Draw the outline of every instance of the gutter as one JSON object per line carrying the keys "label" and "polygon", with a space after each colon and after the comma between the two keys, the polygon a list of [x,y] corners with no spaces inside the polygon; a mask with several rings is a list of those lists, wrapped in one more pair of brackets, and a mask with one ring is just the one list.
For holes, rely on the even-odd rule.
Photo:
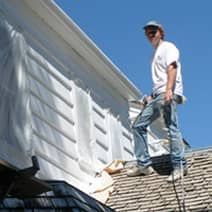
{"label": "gutter", "polygon": [[114,87],[121,93],[124,98],[129,99],[136,99],[141,97],[141,93],[137,87],[124,75],[121,71],[97,46],[80,28],[56,3],[52,0],[40,0],[32,1],[24,0],[31,9],[43,19],[44,19],[49,26],[50,26],[68,43],[84,58],[91,64],[94,65],[96,71],[105,79],[111,83],[113,87]]}

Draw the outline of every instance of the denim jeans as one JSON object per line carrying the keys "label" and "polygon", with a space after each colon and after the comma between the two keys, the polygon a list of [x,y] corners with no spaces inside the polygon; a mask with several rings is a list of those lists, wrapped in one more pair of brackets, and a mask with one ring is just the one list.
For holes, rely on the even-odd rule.
{"label": "denim jeans", "polygon": [[168,133],[170,141],[171,158],[173,167],[180,166],[181,160],[185,166],[186,162],[184,156],[184,150],[181,133],[178,125],[177,110],[176,112],[177,102],[175,96],[170,104],[165,104],[164,97],[163,93],[157,96],[150,101],[136,119],[132,127],[135,145],[134,146],[134,150],[137,161],[142,165],[146,167],[152,164],[148,149],[147,138],[147,128],[152,122],[158,118],[162,111],[164,119],[167,129],[168,127]]}

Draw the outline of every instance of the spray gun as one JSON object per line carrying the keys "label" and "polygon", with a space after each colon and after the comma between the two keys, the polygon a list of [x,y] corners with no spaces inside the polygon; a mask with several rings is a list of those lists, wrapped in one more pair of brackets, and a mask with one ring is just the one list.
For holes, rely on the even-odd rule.
{"label": "spray gun", "polygon": [[141,105],[139,106],[145,107],[148,103],[150,101],[150,97],[146,95],[143,95],[141,99],[135,100],[130,100],[129,102],[132,104]]}

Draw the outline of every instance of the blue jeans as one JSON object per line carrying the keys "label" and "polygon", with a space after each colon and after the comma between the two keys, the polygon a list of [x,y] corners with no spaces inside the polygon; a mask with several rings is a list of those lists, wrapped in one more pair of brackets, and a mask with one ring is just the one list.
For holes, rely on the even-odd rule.
{"label": "blue jeans", "polygon": [[162,111],[164,119],[167,129],[168,127],[168,132],[170,141],[171,157],[173,167],[180,166],[181,160],[185,166],[186,162],[184,156],[184,150],[181,133],[178,125],[178,121],[176,107],[177,109],[177,103],[175,99],[176,95],[170,104],[165,104],[164,97],[163,93],[157,96],[150,101],[136,119],[132,127],[133,134],[135,143],[134,148],[135,155],[137,159],[140,164],[146,167],[152,164],[148,149],[147,138],[147,128],[152,122],[158,118]]}

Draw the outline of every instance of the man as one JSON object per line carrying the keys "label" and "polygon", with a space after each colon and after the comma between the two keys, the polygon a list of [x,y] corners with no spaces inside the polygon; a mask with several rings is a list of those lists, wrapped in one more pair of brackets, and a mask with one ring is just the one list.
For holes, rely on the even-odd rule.
{"label": "man", "polygon": [[162,25],[154,21],[149,21],[144,27],[145,35],[154,48],[155,49],[151,66],[152,71],[153,89],[152,95],[147,100],[147,105],[137,118],[132,127],[135,144],[135,154],[138,162],[136,166],[129,170],[127,174],[130,176],[145,175],[151,174],[153,170],[151,166],[152,162],[148,151],[147,138],[147,127],[157,118],[159,113],[162,112],[168,131],[170,141],[171,153],[171,158],[173,166],[173,173],[167,178],[168,182],[175,181],[181,177],[181,170],[183,170],[185,175],[186,169],[186,162],[184,158],[184,151],[181,134],[179,129],[176,109],[177,105],[183,102],[183,89],[181,73],[181,67],[179,59],[179,51],[173,43],[164,40],[164,31]]}

